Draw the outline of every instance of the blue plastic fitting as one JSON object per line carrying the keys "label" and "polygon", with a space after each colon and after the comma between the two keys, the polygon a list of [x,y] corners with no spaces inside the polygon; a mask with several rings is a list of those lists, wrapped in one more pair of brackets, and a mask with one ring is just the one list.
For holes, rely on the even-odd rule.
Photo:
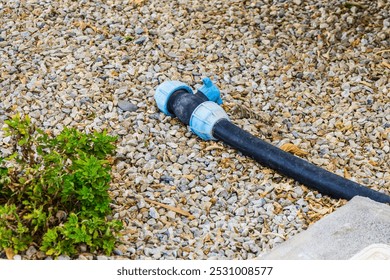
{"label": "blue plastic fitting", "polygon": [[216,138],[212,136],[212,131],[214,126],[219,120],[224,119],[230,120],[224,109],[212,101],[207,101],[202,103],[196,107],[191,116],[189,124],[192,131],[197,135],[204,140],[216,140]]}
{"label": "blue plastic fitting", "polygon": [[203,93],[209,100],[214,102],[218,104],[219,105],[223,103],[223,102],[220,95],[220,91],[217,86],[216,87],[210,79],[210,78],[207,77],[202,79],[204,85],[199,88],[199,91]]}
{"label": "blue plastic fitting", "polygon": [[185,90],[190,93],[193,94],[193,92],[191,88],[186,84],[179,81],[165,81],[156,88],[156,91],[154,97],[158,107],[163,113],[169,116],[173,116],[173,114],[169,112],[168,107],[168,101],[170,97],[175,91],[180,90]]}

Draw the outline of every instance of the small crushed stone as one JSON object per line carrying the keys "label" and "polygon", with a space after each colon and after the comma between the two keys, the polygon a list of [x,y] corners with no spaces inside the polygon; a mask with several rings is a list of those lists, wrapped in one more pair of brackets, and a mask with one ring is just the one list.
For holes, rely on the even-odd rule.
{"label": "small crushed stone", "polygon": [[147,39],[147,37],[145,36],[141,36],[141,37],[135,40],[134,39],[134,43],[140,45],[144,43]]}
{"label": "small crushed stone", "polygon": [[121,110],[125,111],[132,112],[136,111],[138,107],[132,103],[128,101],[124,100],[118,100],[118,106]]}
{"label": "small crushed stone", "polygon": [[[196,88],[200,86],[202,77],[209,76],[221,89],[225,109],[235,124],[277,146],[290,142],[307,153],[307,160],[337,174],[386,193],[390,192],[390,2],[385,0],[365,1],[348,5],[343,0],[273,1],[182,0],[176,1],[143,0],[81,1],[0,1],[0,126],[15,113],[29,114],[37,125],[57,135],[65,125],[88,132],[105,130],[120,137],[110,193],[113,200],[113,217],[121,219],[125,224],[120,243],[111,257],[84,252],[73,258],[86,259],[253,259],[305,229],[312,223],[343,205],[346,201],[333,199],[305,187],[266,168],[219,142],[205,142],[194,135],[176,119],[166,116],[159,112],[153,97],[155,88],[164,80],[180,80]],[[20,254],[16,258],[52,259],[32,248]],[[5,156],[9,154],[8,139],[0,131],[0,153]],[[168,208],[146,202],[145,198],[174,207]]]}

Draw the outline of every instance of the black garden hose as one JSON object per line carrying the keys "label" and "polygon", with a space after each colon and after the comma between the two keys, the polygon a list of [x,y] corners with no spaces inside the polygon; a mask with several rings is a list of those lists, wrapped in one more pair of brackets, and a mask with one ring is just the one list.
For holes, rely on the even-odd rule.
{"label": "black garden hose", "polygon": [[382,203],[390,203],[390,196],[374,190],[342,177],[310,163],[307,161],[282,150],[262,140],[243,130],[225,119],[221,119],[213,128],[213,135],[218,139],[238,150],[244,154],[251,157],[261,164],[275,170],[281,174],[294,179],[308,187],[316,189],[323,194],[336,198],[341,198],[349,200],[355,196],[363,196]]}
{"label": "black garden hose", "polygon": [[181,82],[173,81],[164,82],[156,90],[155,98],[158,106],[165,114],[178,117],[183,123],[189,125],[194,133],[205,140],[220,140],[238,150],[244,154],[251,157],[263,165],[273,169],[282,174],[294,179],[310,188],[315,189],[334,198],[340,198],[349,200],[355,196],[360,196],[367,197],[375,201],[383,203],[390,203],[390,196],[374,190],[342,177],[312,164],[307,161],[282,150],[256,137],[231,123],[227,115],[224,111],[218,104],[223,103],[219,95],[219,91],[208,79],[207,84],[194,94],[191,88]]}

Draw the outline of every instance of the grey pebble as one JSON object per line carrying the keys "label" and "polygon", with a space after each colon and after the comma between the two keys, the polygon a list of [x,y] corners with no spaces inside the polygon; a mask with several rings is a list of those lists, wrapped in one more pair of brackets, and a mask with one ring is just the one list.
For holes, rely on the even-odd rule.
{"label": "grey pebble", "polygon": [[59,260],[70,260],[70,257],[66,255],[61,255],[56,258]]}
{"label": "grey pebble", "polygon": [[150,207],[149,212],[150,217],[155,218],[153,219],[158,219],[160,216],[156,209],[154,207]]}
{"label": "grey pebble", "polygon": [[167,183],[172,182],[170,181],[174,181],[174,178],[170,176],[164,175],[163,174],[160,178],[160,181]]}
{"label": "grey pebble", "polygon": [[141,27],[137,27],[135,30],[135,33],[138,35],[142,34],[144,31],[145,30]]}
{"label": "grey pebble", "polygon": [[129,247],[127,250],[128,253],[132,254],[136,253],[136,249],[133,247]]}
{"label": "grey pebble", "polygon": [[190,189],[190,186],[186,184],[184,185],[179,185],[178,189],[182,192],[184,192]]}
{"label": "grey pebble", "polygon": [[123,55],[125,56],[122,56],[122,61],[127,62],[131,60],[131,57],[127,55]]}
{"label": "grey pebble", "polygon": [[134,41],[134,43],[139,45],[144,43],[146,41],[147,37],[145,36],[143,36],[139,38]]}
{"label": "grey pebble", "polygon": [[79,247],[81,252],[86,252],[87,250],[87,246],[85,244],[81,244]]}
{"label": "grey pebble", "polygon": [[13,259],[16,260],[21,260],[22,259],[21,255],[18,254],[14,256]]}
{"label": "grey pebble", "polygon": [[259,247],[255,244],[253,243],[252,242],[249,246],[250,251],[254,253],[257,253],[259,251]]}
{"label": "grey pebble", "polygon": [[124,255],[123,254],[122,251],[116,248],[113,250],[113,254],[120,256]]}
{"label": "grey pebble", "polygon": [[302,188],[298,186],[298,188],[297,186],[294,190],[295,194],[299,197],[301,197],[304,193]]}
{"label": "grey pebble", "polygon": [[26,31],[25,32],[21,32],[21,36],[26,38],[30,36],[30,32]]}
{"label": "grey pebble", "polygon": [[233,204],[237,202],[237,196],[233,195],[235,196],[230,197],[227,201],[228,204]]}
{"label": "grey pebble", "polygon": [[87,97],[83,97],[80,99],[80,103],[83,104],[85,104],[89,102],[92,102],[91,98]]}
{"label": "grey pebble", "polygon": [[26,252],[26,256],[29,258],[31,258],[36,252],[37,254],[37,251],[35,247],[34,246],[30,246]]}
{"label": "grey pebble", "polygon": [[160,120],[160,113],[152,113],[154,114],[150,114],[149,117],[151,119]]}
{"label": "grey pebble", "polygon": [[140,199],[137,204],[137,207],[140,209],[146,207],[146,204],[144,199]]}
{"label": "grey pebble", "polygon": [[235,210],[235,214],[238,216],[245,216],[246,212],[246,207],[241,207]]}
{"label": "grey pebble", "polygon": [[259,198],[261,199],[253,200],[252,202],[253,204],[259,207],[263,207],[261,206],[265,205],[266,201],[264,198]]}
{"label": "grey pebble", "polygon": [[112,38],[113,40],[118,41],[119,41],[119,42],[123,40],[124,39],[120,36],[116,36]]}
{"label": "grey pebble", "polygon": [[121,110],[125,111],[132,112],[136,111],[138,108],[137,106],[130,102],[125,100],[118,100],[118,106]]}
{"label": "grey pebble", "polygon": [[175,201],[171,198],[166,197],[162,202],[162,203],[167,204],[173,206],[175,206]]}

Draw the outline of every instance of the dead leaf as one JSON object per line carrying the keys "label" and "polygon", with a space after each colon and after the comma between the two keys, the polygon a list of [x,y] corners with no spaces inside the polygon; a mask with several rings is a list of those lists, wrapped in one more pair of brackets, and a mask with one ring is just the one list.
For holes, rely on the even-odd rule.
{"label": "dead leaf", "polygon": [[327,207],[317,208],[309,204],[309,209],[319,214],[319,215],[323,215],[327,214],[331,212],[331,209]]}
{"label": "dead leaf", "polygon": [[160,183],[156,183],[156,184],[149,185],[153,188],[157,188],[156,189],[163,187],[164,187],[166,186]]}
{"label": "dead leaf", "polygon": [[359,45],[360,43],[360,38],[358,38],[351,43],[352,47],[355,47]]}
{"label": "dead leaf", "polygon": [[83,31],[87,28],[88,24],[82,21],[78,21],[73,24],[75,25],[73,26],[78,27]]}
{"label": "dead leaf", "polygon": [[210,211],[210,209],[213,204],[209,201],[210,202],[205,202],[203,206],[206,212],[209,213]]}
{"label": "dead leaf", "polygon": [[367,161],[373,166],[378,166],[378,163],[372,160]]}
{"label": "dead leaf", "polygon": [[261,235],[266,236],[268,235],[275,236],[282,238],[284,240],[288,239],[286,238],[287,237],[283,235],[278,233],[270,232],[263,232],[265,233],[261,233]]}
{"label": "dead leaf", "polygon": [[222,158],[220,164],[223,168],[227,168],[229,167],[233,168],[234,167],[234,163],[230,160],[232,159],[226,158]]}
{"label": "dead leaf", "polygon": [[137,233],[138,231],[138,229],[134,227],[132,227],[128,228],[129,229],[123,231],[122,233],[127,235],[128,234],[132,235],[133,234]]}
{"label": "dead leaf", "polygon": [[273,203],[274,209],[274,213],[277,214],[281,213],[283,209],[283,208],[279,203],[275,202]]}
{"label": "dead leaf", "polygon": [[205,243],[210,242],[212,242],[210,235],[211,234],[206,234],[203,239],[204,244]]}
{"label": "dead leaf", "polygon": [[382,50],[375,53],[375,55],[382,54],[383,53],[390,52],[390,49],[384,49],[386,50]]}
{"label": "dead leaf", "polygon": [[133,3],[137,5],[139,5],[144,4],[142,3],[146,0],[133,0]]}
{"label": "dead leaf", "polygon": [[350,125],[352,124],[346,125],[341,121],[339,121],[335,123],[336,128],[338,128],[341,132],[345,132],[348,131],[352,129],[352,125]]}
{"label": "dead leaf", "polygon": [[300,149],[300,148],[293,144],[289,143],[285,143],[279,148],[282,150],[293,154],[299,156],[304,156],[308,154],[309,153]]}
{"label": "dead leaf", "polygon": [[220,146],[216,144],[215,145],[211,145],[206,147],[205,150],[208,151],[216,149],[221,149],[221,150],[225,148],[221,146]]}
{"label": "dead leaf", "polygon": [[195,175],[191,174],[184,174],[183,177],[189,180],[193,180],[195,177]]}
{"label": "dead leaf", "polygon": [[21,78],[19,79],[22,84],[24,85],[28,82],[27,81],[25,76],[21,76],[23,77],[19,77]]}
{"label": "dead leaf", "polygon": [[13,260],[14,256],[16,255],[12,248],[6,248],[5,251],[7,258],[7,259],[12,260]]}
{"label": "dead leaf", "polygon": [[350,174],[346,168],[344,168],[344,176],[346,179],[350,179],[351,177],[351,175]]}
{"label": "dead leaf", "polygon": [[359,83],[367,86],[371,88],[373,86],[371,84],[365,81],[359,81]]}
{"label": "dead leaf", "polygon": [[390,63],[384,61],[383,60],[382,65],[390,69]]}
{"label": "dead leaf", "polygon": [[73,24],[75,27],[79,27],[83,32],[86,28],[90,28],[96,33],[98,31],[97,27],[94,26],[90,23],[82,21],[78,21]]}
{"label": "dead leaf", "polygon": [[191,252],[191,248],[189,247],[182,247],[182,249],[181,247],[182,251],[189,253]]}
{"label": "dead leaf", "polygon": [[149,203],[155,204],[162,207],[175,212],[184,216],[188,217],[190,219],[196,218],[193,215],[186,211],[179,208],[168,205],[155,201],[152,200],[148,198],[144,198],[145,201]]}

